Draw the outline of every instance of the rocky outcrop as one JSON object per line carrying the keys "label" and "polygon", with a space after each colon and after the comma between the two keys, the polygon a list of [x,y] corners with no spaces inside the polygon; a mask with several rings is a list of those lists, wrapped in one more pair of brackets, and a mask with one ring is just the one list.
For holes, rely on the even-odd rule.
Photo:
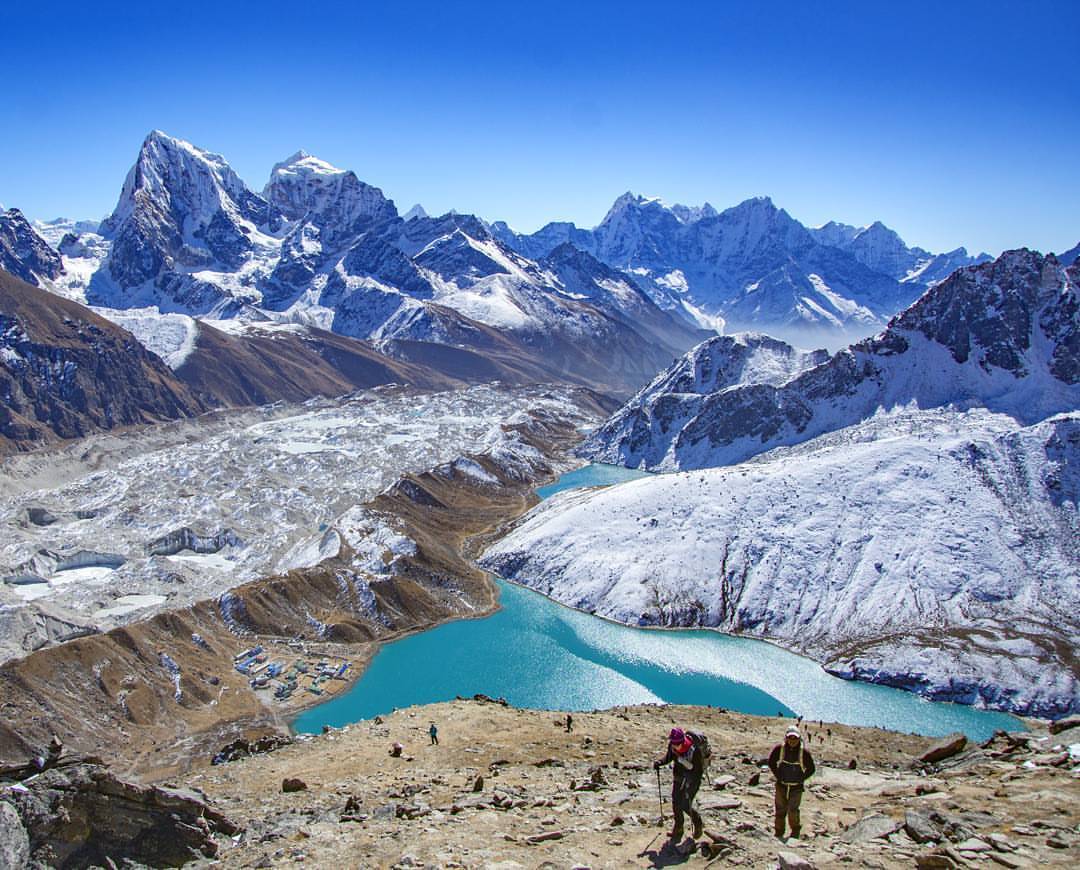
{"label": "rocky outcrop", "polygon": [[[6,791],[5,800],[0,802],[0,820],[13,829],[12,847],[18,852],[25,839],[29,859],[44,867],[77,868],[129,861],[156,867],[181,865],[196,858],[213,858],[218,851],[214,833],[230,835],[239,831],[236,825],[194,791],[143,785],[122,779],[97,763],[80,763],[52,768]],[[9,811],[1,808],[14,807],[23,833],[21,837]]]}
{"label": "rocky outcrop", "polygon": [[6,211],[0,211],[0,268],[29,283],[40,286],[42,279],[55,279],[65,272],[61,258],[34,229],[18,209],[13,208]]}

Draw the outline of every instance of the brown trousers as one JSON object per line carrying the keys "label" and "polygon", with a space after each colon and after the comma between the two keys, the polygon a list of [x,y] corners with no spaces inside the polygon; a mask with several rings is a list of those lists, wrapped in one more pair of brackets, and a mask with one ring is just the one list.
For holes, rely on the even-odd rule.
{"label": "brown trousers", "polygon": [[785,816],[792,837],[799,837],[801,832],[799,811],[804,789],[801,785],[788,786],[777,782],[775,788],[775,804],[774,830],[777,837],[784,837],[785,825]]}

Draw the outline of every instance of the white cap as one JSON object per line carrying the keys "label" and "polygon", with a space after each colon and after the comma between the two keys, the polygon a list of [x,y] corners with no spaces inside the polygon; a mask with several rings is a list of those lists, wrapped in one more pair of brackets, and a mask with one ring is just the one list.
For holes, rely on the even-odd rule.
{"label": "white cap", "polygon": [[797,727],[792,726],[788,728],[786,732],[785,737],[795,737],[801,739],[801,735]]}

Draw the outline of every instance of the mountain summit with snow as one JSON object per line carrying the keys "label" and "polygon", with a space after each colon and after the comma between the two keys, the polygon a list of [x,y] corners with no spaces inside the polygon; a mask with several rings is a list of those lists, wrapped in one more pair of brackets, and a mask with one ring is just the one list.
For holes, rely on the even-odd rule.
{"label": "mountain summit with snow", "polygon": [[891,316],[918,297],[927,287],[956,268],[978,262],[961,250],[937,256],[918,248],[908,248],[896,233],[878,222],[862,230],[835,222],[811,231],[765,196],[752,198],[719,213],[707,203],[699,207],[666,206],[661,200],[628,192],[618,197],[597,228],[586,231],[568,223],[550,223],[532,235],[517,234],[504,224],[491,225],[496,237],[530,257],[541,257],[561,243],[571,242],[610,266],[633,274],[659,305],[711,328],[721,326],[727,331],[757,330],[803,345],[822,343],[834,347],[880,330]]}

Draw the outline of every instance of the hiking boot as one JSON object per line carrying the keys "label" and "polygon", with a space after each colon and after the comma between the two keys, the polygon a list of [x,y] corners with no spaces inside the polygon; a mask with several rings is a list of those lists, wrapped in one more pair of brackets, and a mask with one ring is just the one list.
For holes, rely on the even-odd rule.
{"label": "hiking boot", "polygon": [[790,836],[792,838],[799,839],[801,832],[801,828],[792,828]]}

